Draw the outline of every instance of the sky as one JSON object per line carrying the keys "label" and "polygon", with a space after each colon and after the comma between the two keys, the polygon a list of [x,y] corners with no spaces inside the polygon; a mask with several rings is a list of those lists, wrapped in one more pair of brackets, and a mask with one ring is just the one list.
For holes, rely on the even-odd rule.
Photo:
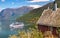
{"label": "sky", "polygon": [[7,8],[18,8],[24,6],[28,6],[36,8],[40,7],[50,2],[55,1],[53,0],[0,0],[0,11]]}

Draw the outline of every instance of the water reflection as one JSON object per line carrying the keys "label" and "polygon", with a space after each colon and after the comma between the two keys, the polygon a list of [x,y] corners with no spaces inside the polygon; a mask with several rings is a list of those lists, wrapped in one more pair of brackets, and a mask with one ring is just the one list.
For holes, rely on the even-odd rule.
{"label": "water reflection", "polygon": [[[18,29],[20,28],[14,29],[16,30],[11,30],[10,26],[8,25],[12,25],[10,24],[17,22],[14,20],[1,20],[0,23],[0,38],[8,38],[8,36],[13,34],[17,34],[17,29]],[[17,26],[19,27],[21,24],[19,22],[20,25]],[[24,24],[21,25],[23,25],[24,27]],[[14,28],[16,27],[15,25]]]}
{"label": "water reflection", "polygon": [[11,30],[16,29],[23,29],[24,25],[24,23],[22,22],[15,22],[9,25],[9,26]]}

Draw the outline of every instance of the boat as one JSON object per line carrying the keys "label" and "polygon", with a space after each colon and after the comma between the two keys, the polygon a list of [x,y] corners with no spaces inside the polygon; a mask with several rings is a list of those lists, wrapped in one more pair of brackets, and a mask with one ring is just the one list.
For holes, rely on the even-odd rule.
{"label": "boat", "polygon": [[8,26],[12,29],[18,29],[18,28],[22,29],[24,27],[24,23],[18,22],[16,22],[11,24]]}

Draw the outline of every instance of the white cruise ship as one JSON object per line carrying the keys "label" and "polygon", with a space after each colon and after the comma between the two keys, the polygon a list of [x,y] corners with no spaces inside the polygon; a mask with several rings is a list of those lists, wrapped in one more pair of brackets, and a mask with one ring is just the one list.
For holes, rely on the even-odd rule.
{"label": "white cruise ship", "polygon": [[10,29],[19,29],[17,28],[22,29],[24,27],[24,23],[18,22],[14,22],[16,23],[13,23],[9,25]]}

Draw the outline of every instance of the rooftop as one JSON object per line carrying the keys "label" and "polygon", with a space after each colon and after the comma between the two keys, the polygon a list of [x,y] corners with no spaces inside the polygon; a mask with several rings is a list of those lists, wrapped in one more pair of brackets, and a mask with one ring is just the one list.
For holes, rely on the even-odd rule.
{"label": "rooftop", "polygon": [[51,9],[45,9],[37,22],[37,24],[42,25],[50,26],[55,27],[60,27],[60,8],[56,8],[58,9],[55,11],[54,11]]}

